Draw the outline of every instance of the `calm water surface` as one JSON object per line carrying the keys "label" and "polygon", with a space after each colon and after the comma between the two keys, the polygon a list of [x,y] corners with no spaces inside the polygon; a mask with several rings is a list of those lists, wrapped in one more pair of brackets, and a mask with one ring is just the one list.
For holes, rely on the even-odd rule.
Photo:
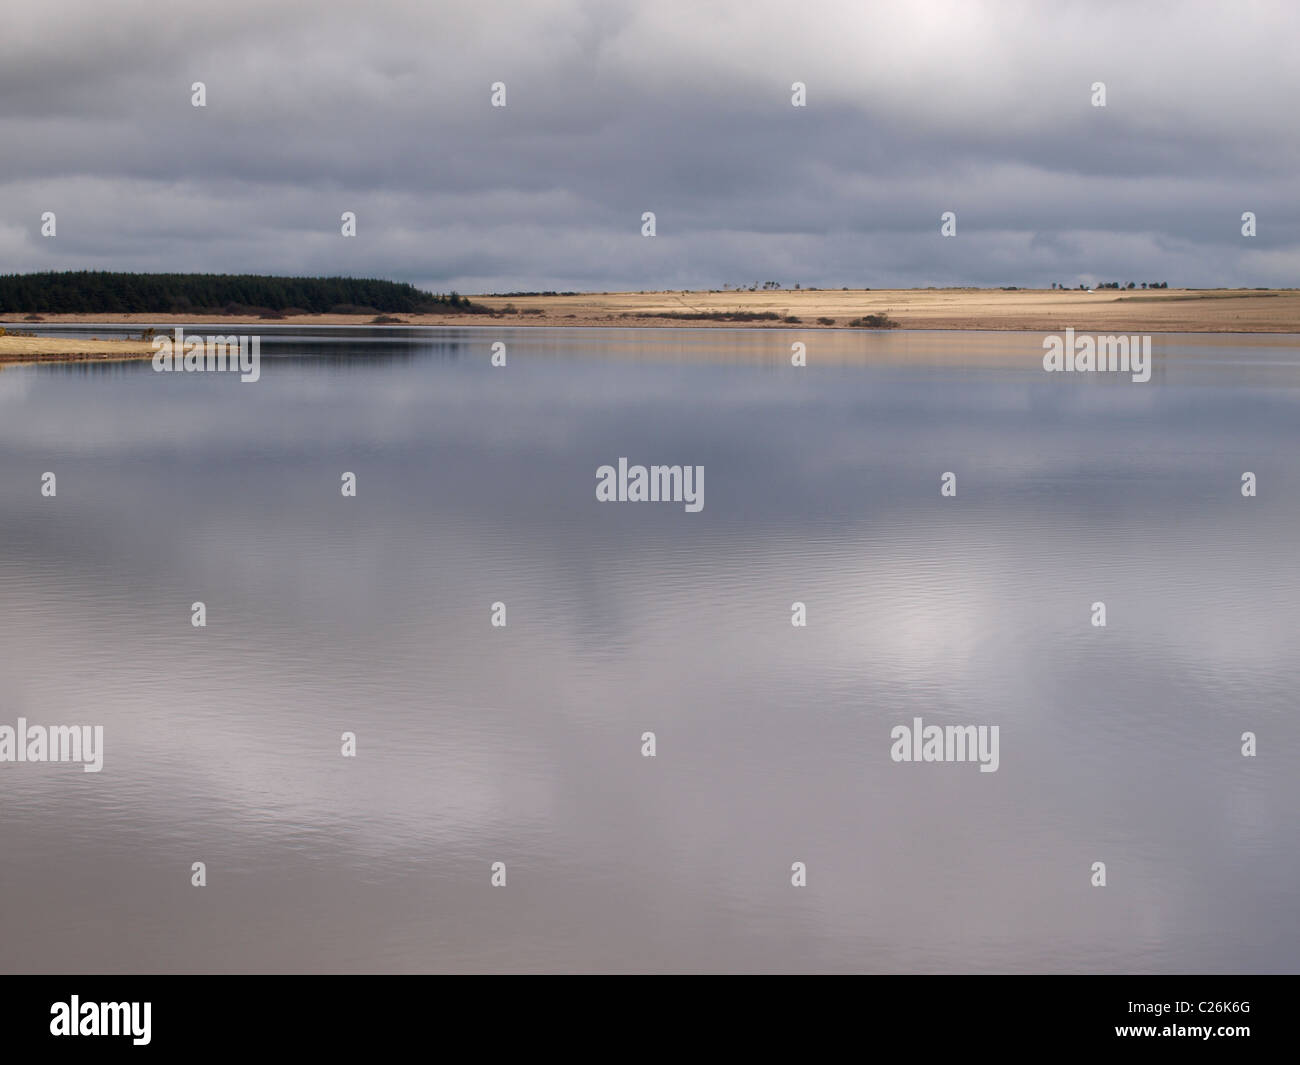
{"label": "calm water surface", "polygon": [[[1159,337],[1151,383],[1041,372],[1041,338],[1000,335],[470,329],[387,331],[264,329],[262,379],[153,373],[148,363],[14,367],[0,371],[0,723],[103,724],[106,762],[98,775],[71,765],[0,764],[0,971],[1297,971],[1300,967],[1300,652],[1300,351],[1294,338]],[[596,502],[595,469],[619,460],[705,466],[705,509]],[[919,715],[928,723],[1000,726],[1000,768],[892,762],[890,729]],[[790,342],[809,342],[808,368],[789,366]],[[495,339],[508,342],[508,367],[488,365]],[[358,498],[340,497],[341,472],[358,474]],[[42,472],[57,472],[58,497],[40,497]],[[958,497],[940,498],[942,472],[957,473]],[[340,757],[342,732],[357,733],[358,757]],[[1258,757],[1241,757],[1242,732],[1258,734]],[[1245,470],[1258,475],[1259,497],[1241,498]],[[807,603],[808,627],[791,627],[793,601]],[[208,886],[190,886],[192,862],[207,863]],[[808,887],[790,886],[794,861],[807,863]],[[1090,625],[1092,602],[1106,602],[1107,628]],[[189,624],[196,600],[207,603],[207,629]],[[507,863],[506,888],[488,883],[494,861]],[[489,625],[495,601],[508,604],[505,629]],[[1106,862],[1107,887],[1090,886],[1093,862]],[[657,757],[640,756],[646,730],[657,733]]]}

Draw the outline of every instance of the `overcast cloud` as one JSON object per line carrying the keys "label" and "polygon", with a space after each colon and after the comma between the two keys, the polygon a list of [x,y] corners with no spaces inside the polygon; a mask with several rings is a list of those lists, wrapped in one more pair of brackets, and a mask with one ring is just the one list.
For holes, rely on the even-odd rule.
{"label": "overcast cloud", "polygon": [[[1300,285],[1300,224],[1297,219],[1300,4],[867,2],[800,0],[585,2],[581,0],[228,0],[203,4],[154,0],[6,0],[0,20],[0,272],[79,268],[359,275],[402,279],[440,291],[713,287],[773,279],[789,286],[1027,285],[1114,279],[1201,286]],[[940,213],[957,212],[957,237],[940,237]],[[357,212],[357,238],[340,236],[342,211]],[[791,107],[791,82],[807,83],[807,108]],[[658,236],[640,236],[642,211],[656,212]],[[508,106],[491,107],[490,84],[506,82]],[[57,212],[57,237],[40,236],[43,211]],[[1257,213],[1258,237],[1241,236],[1242,212]],[[206,82],[207,108],[191,107],[192,82]],[[1090,105],[1094,81],[1106,83],[1107,107]]]}

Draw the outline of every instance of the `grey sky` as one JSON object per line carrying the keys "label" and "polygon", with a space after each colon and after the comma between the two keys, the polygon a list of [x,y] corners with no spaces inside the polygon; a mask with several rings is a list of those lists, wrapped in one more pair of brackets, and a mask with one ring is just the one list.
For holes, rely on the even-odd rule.
{"label": "grey sky", "polygon": [[[709,287],[774,279],[788,286],[1025,285],[1102,280],[1241,286],[1300,284],[1300,223],[1297,218],[1300,4],[933,3],[509,0],[439,3],[418,0],[186,2],[7,0],[0,25],[0,272],[82,268],[368,275],[400,279],[441,290]],[[358,237],[341,237],[339,215],[356,211]],[[957,212],[957,237],[939,236],[940,214]],[[57,237],[40,236],[41,212],[57,212]],[[191,107],[191,82],[206,82],[208,107]],[[807,108],[791,107],[791,82],[807,83]],[[1241,236],[1241,212],[1257,213],[1258,237]],[[640,236],[642,211],[656,212],[658,236]],[[491,107],[490,85],[505,82],[508,106]],[[1106,83],[1107,107],[1091,106],[1091,84]]]}

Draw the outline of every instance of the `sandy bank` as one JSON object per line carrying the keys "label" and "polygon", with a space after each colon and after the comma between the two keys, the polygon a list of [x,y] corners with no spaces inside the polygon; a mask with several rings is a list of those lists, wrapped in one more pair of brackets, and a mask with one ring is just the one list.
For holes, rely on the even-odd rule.
{"label": "sandy bank", "polygon": [[6,335],[0,337],[0,363],[42,361],[101,360],[152,358],[153,347],[149,342],[120,340],[88,340],[51,337],[29,337]]}

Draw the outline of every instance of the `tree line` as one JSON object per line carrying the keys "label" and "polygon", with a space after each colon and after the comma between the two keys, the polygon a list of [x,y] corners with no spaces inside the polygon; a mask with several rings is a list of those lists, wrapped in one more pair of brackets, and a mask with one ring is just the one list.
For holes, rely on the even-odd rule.
{"label": "tree line", "polygon": [[426,292],[409,284],[383,280],[341,277],[318,278],[259,275],[141,273],[82,271],[0,275],[0,313],[27,312],[58,313],[247,313],[252,312],[361,313],[384,312],[417,313],[479,313],[487,310],[454,292],[445,295]]}
{"label": "tree line", "polygon": [[[1111,282],[1099,283],[1093,287],[1097,289],[1125,289],[1132,290],[1139,287],[1137,283],[1131,281],[1124,285],[1118,282]],[[1168,281],[1161,282],[1141,282],[1140,289],[1168,289]],[[1051,285],[1051,289],[1066,289],[1065,285],[1054,281]],[[1085,289],[1089,287],[1084,284],[1079,284],[1078,289]]]}

